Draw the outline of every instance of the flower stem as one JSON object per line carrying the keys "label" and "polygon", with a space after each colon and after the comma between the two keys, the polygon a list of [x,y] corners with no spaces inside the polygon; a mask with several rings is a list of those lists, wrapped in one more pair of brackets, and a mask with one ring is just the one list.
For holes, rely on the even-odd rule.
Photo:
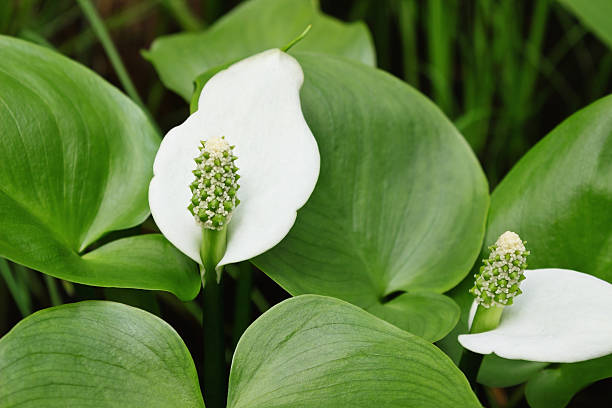
{"label": "flower stem", "polygon": [[233,333],[233,346],[236,346],[240,338],[250,323],[251,311],[251,299],[253,272],[251,264],[247,261],[236,264],[237,274],[237,281],[235,305]]}
{"label": "flower stem", "polygon": [[225,404],[226,385],[225,380],[226,376],[225,353],[222,316],[222,305],[221,286],[217,281],[213,268],[213,273],[204,273],[204,287],[202,297],[204,340],[204,359],[203,392],[205,399],[206,406],[210,408],[222,408]]}
{"label": "flower stem", "polygon": [[57,288],[55,279],[54,278],[50,276],[45,274],[44,276],[45,282],[47,286],[49,294],[49,297],[53,306],[57,306],[62,304],[62,301],[61,296]]}
{"label": "flower stem", "polygon": [[223,315],[222,288],[220,284],[220,278],[215,270],[225,251],[226,245],[226,229],[219,231],[207,229],[202,229],[203,239],[200,253],[202,261],[201,275],[203,288],[202,297],[204,340],[204,358],[203,393],[207,408],[221,408],[225,406],[225,402],[227,390],[227,367],[225,361],[225,353],[223,323]]}
{"label": "flower stem", "polygon": [[502,306],[492,306],[488,308],[483,307],[482,305],[478,305],[478,307],[474,317],[470,331],[470,334],[479,333],[495,329],[499,324],[504,307]]}
{"label": "flower stem", "polygon": [[[472,334],[488,331],[496,328],[499,324],[504,307],[495,305],[488,308],[478,305],[469,333]],[[474,391],[482,401],[483,396],[482,391],[477,385],[477,376],[482,362],[483,356],[468,350],[464,350],[459,365],[459,367],[471,384]]]}

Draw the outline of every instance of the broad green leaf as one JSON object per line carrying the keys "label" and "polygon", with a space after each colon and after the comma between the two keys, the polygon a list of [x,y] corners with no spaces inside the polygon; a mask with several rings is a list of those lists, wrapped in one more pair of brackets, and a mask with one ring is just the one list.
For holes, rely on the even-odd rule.
{"label": "broad green leaf", "polygon": [[482,384],[492,387],[509,387],[524,383],[549,364],[547,363],[519,360],[510,360],[502,358],[494,354],[484,355],[480,368],[478,372],[477,381]]}
{"label": "broad green leaf", "polygon": [[562,4],[571,12],[589,29],[612,49],[612,2],[609,0],[558,0]]}
{"label": "broad green leaf", "polygon": [[[293,295],[312,293],[336,297],[350,302],[417,334],[436,341],[453,328],[457,319],[456,313],[441,313],[433,328],[421,325],[419,315],[429,316],[427,302],[409,298],[413,292],[441,293],[455,286],[469,271],[480,251],[488,202],[487,184],[483,172],[466,142],[439,109],[421,94],[401,81],[381,71],[335,57],[313,54],[296,54],[305,74],[305,82],[301,93],[302,107],[308,124],[317,140],[321,157],[321,170],[316,188],[306,205],[300,210],[294,227],[283,241],[272,250],[254,259],[255,264]],[[386,302],[387,297],[403,293],[401,301]]]}
{"label": "broad green leaf", "polygon": [[90,285],[131,287],[172,291],[184,299],[196,296],[200,277],[186,260],[161,237],[142,237],[114,242],[81,257],[84,251],[106,232],[136,226],[148,217],[147,190],[152,173],[152,164],[160,139],[143,112],[118,90],[84,67],[50,50],[8,37],[0,37],[0,187],[0,256],[56,277]]}
{"label": "broad green leaf", "polygon": [[153,63],[164,85],[182,96],[185,100],[189,100],[194,90],[193,81],[200,74],[230,61],[235,61],[271,48],[280,48],[301,33],[311,23],[313,27],[308,36],[294,46],[292,50],[313,51],[341,56],[371,65],[375,65],[375,53],[369,32],[363,23],[343,23],[321,13],[313,0],[251,0],[239,6],[218,21],[208,30],[197,33],[185,33],[157,38],[144,56]]}
{"label": "broad green leaf", "polygon": [[194,363],[184,343],[175,331],[164,321],[144,311],[118,303],[103,301],[86,301],[42,310],[24,319],[0,340],[0,400],[3,407],[19,406],[24,408],[103,407],[204,407]]}
{"label": "broad green leaf", "polygon": [[555,368],[545,369],[539,373],[527,383],[526,392],[526,396],[529,403],[532,408],[561,408],[566,406],[574,395],[591,383],[606,378],[612,377],[612,355],[608,355],[597,359],[571,364],[562,364]]}
{"label": "broad green leaf", "polygon": [[228,401],[228,408],[263,408],[368,407],[378,406],[387,408],[472,407],[480,406],[465,377],[441,351],[422,339],[399,329],[350,304],[333,298],[311,295],[304,295],[287,300],[269,310],[246,330],[237,347],[231,368]]}
{"label": "broad green leaf", "polygon": [[[612,95],[597,101],[568,118],[526,154],[493,192],[486,236],[485,245],[493,243],[499,234],[507,230],[516,231],[525,240],[530,251],[529,264],[530,269],[552,267],[565,268],[587,273],[612,282],[612,197]],[[576,371],[583,370],[584,380],[591,378],[589,364],[569,364]],[[567,387],[559,382],[549,382],[548,387],[559,386],[558,391],[565,394],[579,390]],[[560,364],[561,370],[567,364]]]}

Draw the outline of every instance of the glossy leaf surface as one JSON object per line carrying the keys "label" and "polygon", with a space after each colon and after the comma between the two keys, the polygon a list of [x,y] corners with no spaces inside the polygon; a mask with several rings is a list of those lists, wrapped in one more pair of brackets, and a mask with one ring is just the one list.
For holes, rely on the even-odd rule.
{"label": "glossy leaf surface", "polygon": [[0,400],[3,406],[62,408],[67,407],[204,407],[194,364],[185,345],[176,332],[164,321],[144,311],[118,303],[102,301],[86,301],[43,310],[32,315],[22,321],[0,340]]}
{"label": "glossy leaf surface", "polygon": [[272,308],[247,329],[237,347],[230,376],[228,408],[291,407],[305,408],[326,407],[420,407],[476,407],[480,406],[465,377],[441,351],[422,339],[401,330],[348,303],[328,297],[306,295],[290,299]]}

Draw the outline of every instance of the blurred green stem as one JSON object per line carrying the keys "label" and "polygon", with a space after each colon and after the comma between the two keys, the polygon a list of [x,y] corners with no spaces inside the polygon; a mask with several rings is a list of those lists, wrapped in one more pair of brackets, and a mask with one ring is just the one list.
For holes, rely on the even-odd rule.
{"label": "blurred green stem", "polygon": [[29,316],[32,312],[31,300],[27,286],[23,285],[24,281],[15,279],[8,263],[4,258],[0,258],[0,273],[5,282],[23,317]]}
{"label": "blurred green stem", "polygon": [[251,310],[251,297],[253,274],[252,265],[247,261],[235,265],[237,272],[237,281],[234,316],[233,337],[233,346],[236,346],[240,338],[249,325],[250,324]]}
{"label": "blurred green stem", "polygon": [[[116,14],[109,17],[103,20],[103,24],[107,31],[111,31],[134,23],[140,20],[153,10],[160,0],[150,0],[137,3],[132,6],[127,7]],[[90,29],[86,29],[61,44],[58,48],[62,53],[69,54],[74,54],[83,51],[94,43],[97,37],[95,33]]]}
{"label": "blurred green stem", "polygon": [[417,50],[417,2],[414,0],[398,0],[397,7],[397,11],[402,48],[403,75],[406,82],[417,88],[419,87],[418,68],[419,64]]}
{"label": "blurred green stem", "polygon": [[457,12],[456,13],[457,6],[454,0],[431,0],[427,2],[427,21],[426,26],[428,38],[429,74],[432,86],[433,99],[448,116],[453,116],[453,57]]}
{"label": "blurred green stem", "polygon": [[163,4],[166,8],[173,16],[184,31],[195,31],[203,29],[205,25],[195,14],[193,14],[188,4],[185,0],[163,0]]}
{"label": "blurred green stem", "polygon": [[113,42],[112,41],[104,24],[90,0],[77,0],[78,3],[83,13],[91,25],[93,30],[101,43],[123,87],[132,100],[138,104],[146,113],[146,108],[139,95],[121,59]]}
{"label": "blurred green stem", "polygon": [[53,306],[57,306],[62,304],[62,300],[59,292],[54,278],[46,274],[43,274],[47,287],[49,294],[50,299]]}

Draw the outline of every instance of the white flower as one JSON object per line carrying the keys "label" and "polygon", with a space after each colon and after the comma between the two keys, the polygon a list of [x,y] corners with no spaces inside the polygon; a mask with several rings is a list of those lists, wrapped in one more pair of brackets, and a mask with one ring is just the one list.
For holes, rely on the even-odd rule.
{"label": "white flower", "polygon": [[235,206],[228,225],[226,252],[217,267],[249,259],[266,251],[280,242],[294,224],[297,210],[304,205],[312,192],[318,178],[320,161],[317,144],[301,112],[299,93],[303,80],[303,72],[295,59],[276,48],[245,59],[218,73],[207,82],[199,99],[198,110],[183,123],[170,131],[163,140],[154,162],[154,176],[149,187],[149,203],[154,220],[167,239],[190,258],[201,264],[200,251],[202,240],[202,225],[188,209],[193,194],[189,187],[194,181],[195,160],[200,154],[201,141],[218,141],[220,137],[235,147],[232,152],[237,157],[234,162],[240,176],[239,205]]}
{"label": "white flower", "polygon": [[[545,362],[572,363],[596,358],[612,353],[612,285],[591,275],[564,269],[537,269],[525,271],[525,279],[521,287],[523,294],[514,298],[514,305],[504,307],[499,326],[492,330],[474,334],[459,335],[459,341],[463,347],[480,354],[494,353],[503,358]],[[477,305],[475,301],[470,312],[469,326],[471,326]]]}

